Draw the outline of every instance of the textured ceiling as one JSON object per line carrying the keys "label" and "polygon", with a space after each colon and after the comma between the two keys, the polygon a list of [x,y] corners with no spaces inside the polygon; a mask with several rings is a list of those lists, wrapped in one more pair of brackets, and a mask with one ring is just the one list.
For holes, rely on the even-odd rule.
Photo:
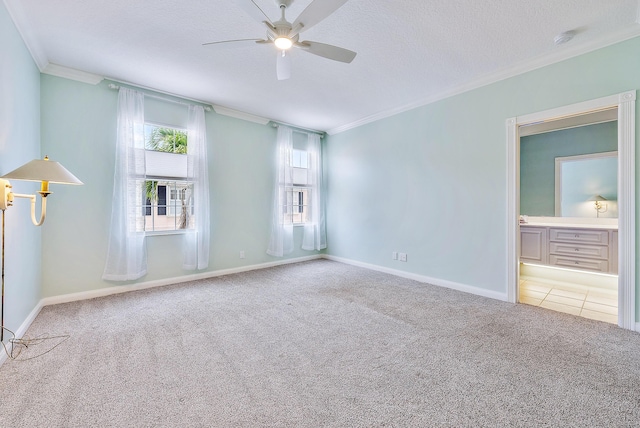
{"label": "textured ceiling", "polygon": [[[309,128],[333,132],[455,92],[503,76],[564,58],[640,34],[638,18],[638,0],[351,0],[322,22],[302,34],[301,39],[336,45],[358,52],[352,64],[335,62],[297,50],[293,51],[292,78],[278,82],[275,71],[276,53],[274,46],[249,43],[202,46],[205,42],[243,38],[265,38],[264,28],[230,0],[54,0],[4,0],[38,65],[44,71],[48,64],[55,64]],[[274,0],[254,0],[274,21],[280,17]],[[576,30],[574,41],[561,46],[554,46],[553,37],[565,30]],[[311,0],[296,0],[286,12],[291,23]]]}

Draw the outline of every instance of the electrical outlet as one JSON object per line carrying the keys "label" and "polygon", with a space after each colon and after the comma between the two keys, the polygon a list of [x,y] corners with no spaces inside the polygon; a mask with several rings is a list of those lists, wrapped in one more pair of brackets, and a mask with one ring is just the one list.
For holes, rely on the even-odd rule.
{"label": "electrical outlet", "polygon": [[244,259],[245,257],[245,251],[240,251],[239,255],[240,259]]}
{"label": "electrical outlet", "polygon": [[394,251],[393,253],[392,251],[392,260],[397,260],[398,258],[398,253]]}
{"label": "electrical outlet", "polygon": [[399,261],[406,262],[407,262],[407,254],[405,253],[400,253],[398,254],[399,256]]}

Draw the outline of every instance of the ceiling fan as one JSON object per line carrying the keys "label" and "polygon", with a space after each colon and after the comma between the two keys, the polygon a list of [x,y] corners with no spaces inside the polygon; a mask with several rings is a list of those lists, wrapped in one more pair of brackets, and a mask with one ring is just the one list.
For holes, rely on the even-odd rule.
{"label": "ceiling fan", "polygon": [[299,40],[300,34],[323,20],[349,0],[314,0],[309,4],[293,23],[288,22],[285,17],[285,12],[294,0],[274,0],[282,12],[280,20],[272,22],[261,8],[252,0],[233,0],[233,2],[244,10],[252,17],[266,26],[267,30],[266,39],[247,39],[229,40],[205,43],[202,45],[209,45],[236,42],[255,42],[259,44],[274,44],[278,50],[276,68],[278,80],[284,80],[289,78],[291,74],[291,60],[289,49],[293,47],[298,48],[309,53],[340,62],[349,63],[355,58],[356,52],[335,46],[317,42]]}

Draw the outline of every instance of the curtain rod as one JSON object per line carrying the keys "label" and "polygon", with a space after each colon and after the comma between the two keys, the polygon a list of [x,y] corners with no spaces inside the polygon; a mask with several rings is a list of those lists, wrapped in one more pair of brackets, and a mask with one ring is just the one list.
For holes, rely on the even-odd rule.
{"label": "curtain rod", "polygon": [[271,125],[276,128],[282,125],[282,126],[286,126],[291,128],[295,131],[300,131],[304,133],[312,133],[320,135],[320,138],[324,138],[325,134],[325,132],[320,131],[312,129],[300,127],[295,125],[288,124],[283,122],[271,121]]}
{"label": "curtain rod", "polygon": [[[192,105],[192,104],[176,100],[170,98],[152,94],[147,94],[149,93],[142,92],[144,96],[178,104],[188,106]],[[120,86],[112,83],[108,84],[108,86],[111,89],[115,90],[120,89]],[[205,106],[207,105],[203,106],[204,110],[208,111],[212,111],[212,110],[211,106]]]}
{"label": "curtain rod", "polygon": [[[313,129],[305,128],[283,122],[280,122],[271,120],[270,122],[272,126],[277,128],[280,125],[289,127],[296,130],[306,133],[312,133],[320,135],[321,139],[325,137],[326,133],[324,132]],[[192,104],[181,101],[176,100],[158,95],[142,92],[144,96],[178,104],[188,106]],[[107,87],[113,90],[117,90],[121,86],[111,83]],[[207,111],[212,111],[212,107],[208,105],[204,105],[203,108]],[[199,104],[203,104],[203,103],[195,101]]]}

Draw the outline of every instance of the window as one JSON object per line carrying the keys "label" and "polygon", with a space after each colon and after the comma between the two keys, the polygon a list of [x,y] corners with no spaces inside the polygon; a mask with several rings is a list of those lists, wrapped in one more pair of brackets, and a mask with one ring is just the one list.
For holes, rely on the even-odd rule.
{"label": "window", "polygon": [[[182,102],[168,102],[157,96],[149,97],[160,101],[145,104],[145,94],[134,90],[120,87],[118,95],[114,193],[119,192],[121,196],[113,199],[107,258],[102,278],[106,280],[123,281],[135,280],[147,274],[146,234],[151,233],[167,233],[171,230],[181,230],[189,233],[182,233],[182,267],[189,270],[206,269],[209,263],[210,243],[210,212],[205,111],[202,106],[187,105],[186,111]],[[151,117],[167,123],[184,123],[188,129],[155,125],[149,121]]]}
{"label": "window", "polygon": [[185,229],[191,229],[194,227],[193,204],[193,198],[191,197],[193,190],[193,184],[186,181],[171,180],[171,181],[157,180],[140,181],[141,193],[141,198],[144,200],[142,208],[143,224],[140,226],[146,231],[171,231]]}
{"label": "window", "polygon": [[291,166],[295,168],[299,168],[308,169],[308,153],[305,151],[297,149],[292,149],[292,159]]}
{"label": "window", "polygon": [[294,239],[293,226],[302,226],[302,238],[301,249],[306,250],[321,250],[326,248],[326,233],[324,209],[324,200],[322,196],[322,148],[319,134],[302,132],[295,132],[290,128],[284,125],[278,125],[276,144],[277,166],[274,189],[274,201],[272,214],[271,231],[267,253],[272,256],[281,257],[292,252],[294,248]]}
{"label": "window", "polygon": [[193,229],[195,224],[193,200],[193,184],[185,179],[187,175],[187,134],[185,130],[145,123],[144,131],[145,143],[146,180],[139,180],[138,187],[140,206],[138,212],[140,216],[136,220],[137,231],[160,232]]}
{"label": "window", "polygon": [[286,195],[286,201],[284,205],[285,223],[297,225],[301,225],[307,222],[308,218],[308,203],[311,190],[309,186],[308,174],[309,170],[309,156],[308,152],[303,150],[293,149],[291,155],[292,179],[292,186],[285,189]]}
{"label": "window", "polygon": [[307,188],[292,187],[287,190],[287,203],[285,209],[285,222],[295,224],[303,224],[307,222],[308,204],[308,199],[309,189]]}

